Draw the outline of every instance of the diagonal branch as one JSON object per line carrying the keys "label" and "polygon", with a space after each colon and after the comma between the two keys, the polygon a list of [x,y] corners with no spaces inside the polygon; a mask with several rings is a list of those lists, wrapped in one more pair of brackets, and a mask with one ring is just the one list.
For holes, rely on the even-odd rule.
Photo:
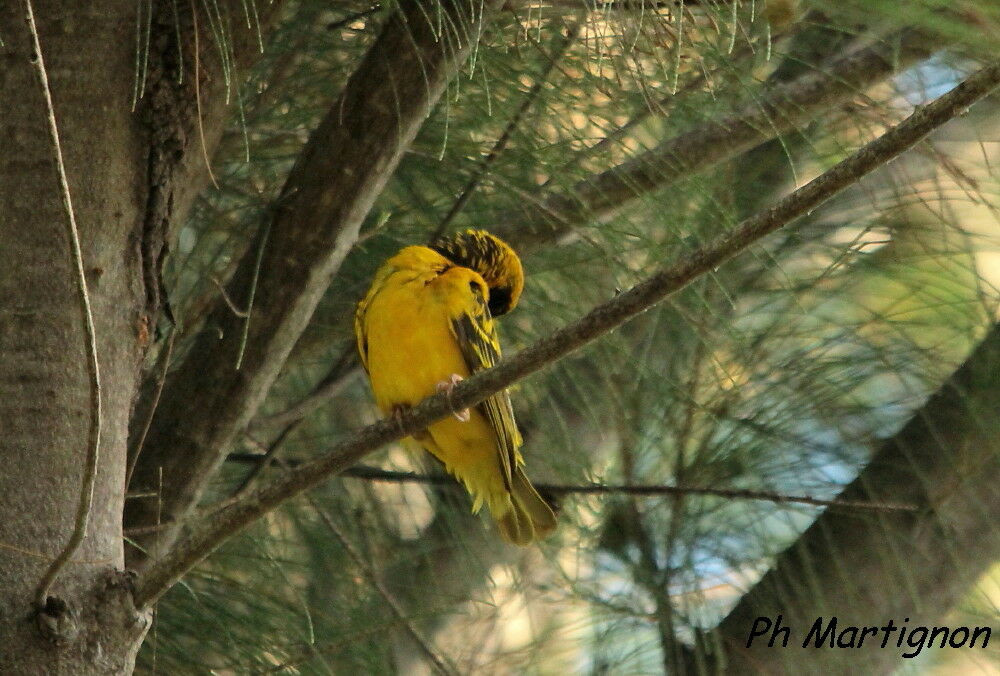
{"label": "diagonal branch", "polygon": [[768,209],[742,222],[730,233],[648,278],[638,285],[599,306],[581,318],[499,364],[462,382],[448,395],[444,393],[429,398],[398,420],[384,420],[360,430],[335,446],[330,453],[298,467],[247,494],[224,504],[190,526],[190,531],[140,575],[136,595],[138,605],[153,603],[159,596],[220,543],[278,505],[351,466],[379,446],[415,432],[458,409],[472,406],[511,384],[586,345],[740,253],[754,242],[800,217],[873,170],[889,162],[993,90],[1000,82],[1000,64],[983,68],[937,100],[914,111],[906,120]]}
{"label": "diagonal branch", "polygon": [[[153,487],[162,471],[164,489],[159,502],[163,519],[178,525],[194,507],[236,435],[246,429],[312,315],[329,282],[357,238],[360,225],[447,84],[469,55],[486,16],[498,2],[484,4],[443,1],[439,15],[427,16],[417,0],[408,0],[393,14],[300,155],[267,222],[240,263],[228,290],[231,298],[243,298],[252,287],[254,295],[253,311],[246,320],[236,317],[220,302],[207,321],[222,333],[203,331],[165,389],[135,471],[136,488]],[[154,508],[135,502],[126,513],[127,527],[155,524]],[[143,541],[144,548],[166,547],[178,534],[174,525],[152,540]],[[132,564],[143,555],[131,550]]]}
{"label": "diagonal branch", "polygon": [[1000,397],[1000,328],[999,324],[954,374],[893,438],[884,443],[868,465],[839,497],[854,500],[901,500],[919,506],[917,513],[846,514],[827,511],[810,526],[716,628],[710,644],[722,650],[707,659],[726,664],[727,673],[889,673],[898,665],[902,652],[912,652],[912,647],[882,649],[881,634],[854,650],[804,650],[791,643],[789,650],[768,649],[766,639],[746,647],[747,638],[756,617],[775,618],[781,612],[784,625],[792,627],[792,639],[801,642],[817,617],[838,616],[842,626],[884,625],[887,620],[932,628],[996,562],[1000,554],[1000,480],[1000,431],[995,410]]}

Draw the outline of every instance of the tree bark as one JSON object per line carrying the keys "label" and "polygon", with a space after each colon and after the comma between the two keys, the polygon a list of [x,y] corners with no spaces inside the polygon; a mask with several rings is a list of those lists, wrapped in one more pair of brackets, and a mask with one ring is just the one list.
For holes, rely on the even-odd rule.
{"label": "tree bark", "polygon": [[[201,2],[153,2],[148,19],[150,38],[148,46],[119,45],[147,67],[130,76],[129,85],[137,76],[145,86],[142,98],[137,103],[138,115],[148,124],[148,155],[145,180],[148,187],[140,244],[149,322],[155,323],[166,301],[161,288],[161,270],[171,242],[175,241],[197,195],[211,182],[208,163],[218,147],[230,115],[230,101],[237,98],[247,69],[260,56],[262,47],[278,21],[287,0],[274,0],[254,5],[253,20],[223,22],[212,16]],[[219,17],[245,17],[247,0],[222,0],[213,4]],[[139,9],[139,24],[148,18]],[[225,64],[221,54],[227,55]]]}
{"label": "tree bark", "polygon": [[[175,21],[192,19],[182,10],[177,20],[166,2],[153,5],[170,13],[152,16],[149,48],[145,98],[132,111],[136,72],[136,3],[124,0],[97,0],[85,3],[32,0],[78,229],[95,323],[103,407],[100,453],[87,531],[79,549],[59,573],[44,605],[36,603],[40,578],[73,534],[85,468],[92,406],[84,326],[49,118],[24,0],[0,3],[0,190],[0,451],[4,461],[0,490],[0,674],[129,674],[150,618],[133,607],[130,579],[123,574],[122,516],[128,425],[159,304],[159,268],[166,231],[182,218],[206,174],[196,127],[198,112],[189,77],[178,77],[177,55],[186,49],[186,64],[200,63],[206,154],[221,133],[226,112],[217,59],[191,59],[195,33],[180,31]],[[260,32],[235,30],[229,35],[234,65],[232,81],[239,82],[239,67],[250,62],[282,2],[262,7]],[[205,53],[212,43],[201,33]],[[243,12],[241,0],[228,9]]]}
{"label": "tree bark", "polygon": [[76,288],[46,103],[36,74],[35,57],[22,1],[0,5],[0,32],[4,40],[0,70],[0,100],[6,102],[0,120],[0,324],[0,451],[4,461],[0,488],[0,674],[101,674],[130,672],[147,620],[131,608],[131,596],[116,572],[122,569],[121,520],[128,418],[148,335],[140,258],[134,252],[146,198],[144,129],[129,111],[134,67],[134,20],[130,1],[107,0],[79,5],[38,0],[34,10],[47,67],[80,234],[96,324],[104,403],[101,455],[87,535],[50,592],[63,602],[53,602],[46,613],[35,616],[35,592],[42,574],[70,537],[81,489],[91,409],[83,320]]}

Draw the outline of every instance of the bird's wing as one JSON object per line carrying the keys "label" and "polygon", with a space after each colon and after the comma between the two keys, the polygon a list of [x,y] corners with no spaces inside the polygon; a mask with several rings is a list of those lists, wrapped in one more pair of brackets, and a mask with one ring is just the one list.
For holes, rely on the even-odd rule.
{"label": "bird's wing", "polygon": [[367,355],[368,357],[368,345],[365,327],[365,317],[367,310],[367,303],[368,299],[367,297],[359,302],[355,314],[354,327],[359,355],[362,367],[368,375]]}
{"label": "bird's wing", "polygon": [[383,265],[376,273],[368,292],[364,298],[357,305],[354,321],[354,327],[360,360],[365,372],[370,376],[368,369],[368,343],[366,329],[366,315],[371,302],[386,286],[388,279],[395,270],[391,265]]}
{"label": "bird's wing", "polygon": [[[453,329],[470,374],[492,367],[500,360],[500,350],[498,334],[485,299],[477,290],[473,287],[473,301],[466,310],[453,320]],[[479,405],[480,410],[485,414],[496,436],[500,452],[500,464],[505,487],[510,492],[513,479],[513,471],[517,464],[517,449],[523,443],[515,421],[509,393],[505,390],[491,396]]]}

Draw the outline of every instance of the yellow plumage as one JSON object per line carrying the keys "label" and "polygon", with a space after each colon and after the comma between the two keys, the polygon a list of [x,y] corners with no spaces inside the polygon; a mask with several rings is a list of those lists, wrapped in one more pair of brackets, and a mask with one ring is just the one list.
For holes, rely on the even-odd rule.
{"label": "yellow plumage", "polygon": [[[483,231],[470,230],[427,246],[407,246],[383,264],[376,274],[370,290],[358,307],[355,326],[361,360],[368,374],[377,405],[384,414],[420,403],[456,375],[463,378],[495,364],[501,354],[494,318],[515,307],[524,284],[520,260],[507,244]],[[556,523],[554,514],[525,477],[520,451],[521,439],[506,390],[472,409],[466,422],[453,417],[442,419],[413,437],[416,442],[443,462],[447,470],[461,480],[474,498],[474,512],[486,503],[506,540],[523,546],[552,532]]]}

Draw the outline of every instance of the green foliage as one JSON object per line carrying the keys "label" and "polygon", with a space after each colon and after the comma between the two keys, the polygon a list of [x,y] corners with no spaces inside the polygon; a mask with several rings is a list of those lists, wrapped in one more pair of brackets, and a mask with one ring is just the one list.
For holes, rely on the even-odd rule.
{"label": "green foliage", "polygon": [[[479,227],[516,233],[520,209],[552,191],[565,194],[587,178],[721,113],[760,99],[767,86],[815,69],[854,44],[886,40],[898,28],[915,27],[943,35],[947,48],[923,63],[825,113],[817,122],[724,164],[645,193],[609,217],[594,217],[574,228],[571,236],[525,255],[528,284],[520,309],[501,323],[506,350],[512,353],[692,250],[815,174],[960,78],[978,56],[995,51],[1000,15],[994,2],[896,2],[803,2],[794,22],[772,28],[752,2],[690,2],[683,13],[650,4],[561,2],[507,5],[487,31],[384,191],[267,403],[264,415],[284,412],[353,358],[351,315],[376,266],[402,245],[427,241],[471,179],[478,179],[469,201],[447,228]],[[880,440],[892,435],[969,352],[995,318],[996,249],[996,100],[837,200],[589,347],[518,386],[514,392],[530,475],[542,483],[581,484],[589,481],[752,489],[829,499],[856,475]],[[345,477],[292,504],[230,543],[159,603],[156,628],[139,656],[141,673],[369,673],[421,673],[427,662],[413,631],[460,673],[661,673],[697,628],[711,628],[821,510],[813,506],[702,496],[561,496],[560,532],[538,548],[521,552],[502,547],[460,493],[416,484],[388,485]],[[243,116],[235,116],[213,168],[218,187],[203,194],[168,264],[172,304],[182,321],[176,355],[200,329],[202,314],[252,240],[297,154],[393,8],[305,1],[293,3],[250,80],[240,90]],[[307,459],[375,416],[363,379],[356,379],[280,438],[282,458]],[[435,472],[429,461],[391,447],[372,461],[386,468]],[[283,427],[260,421],[240,449],[256,452],[274,442]],[[247,464],[228,463],[211,499],[231,495],[247,474]],[[528,96],[533,97],[502,152],[484,169],[484,159]],[[394,615],[367,570],[373,570],[406,611],[405,621]],[[320,514],[337,522],[347,548]]]}

